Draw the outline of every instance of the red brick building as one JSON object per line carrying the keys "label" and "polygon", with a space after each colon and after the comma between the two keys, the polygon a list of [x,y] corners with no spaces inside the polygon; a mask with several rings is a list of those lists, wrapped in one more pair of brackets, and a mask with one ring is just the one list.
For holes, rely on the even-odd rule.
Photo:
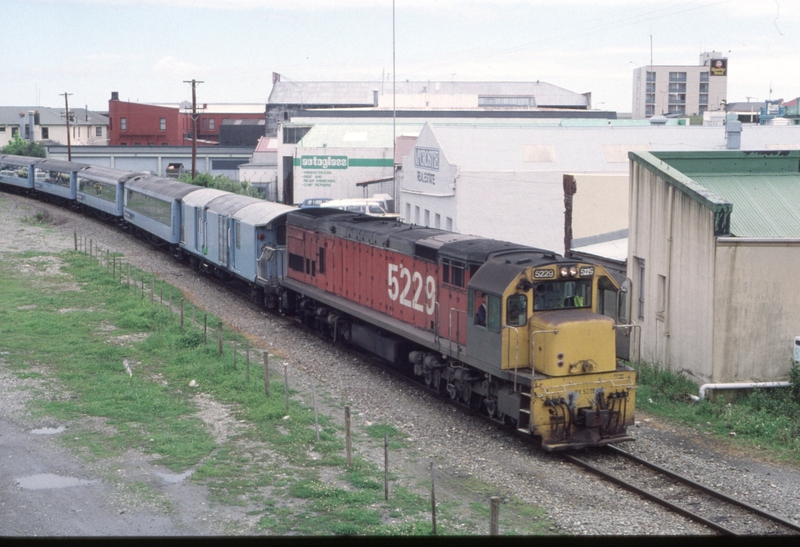
{"label": "red brick building", "polygon": [[[118,100],[118,92],[113,92],[109,104],[109,146],[191,146],[192,138],[191,103],[185,102],[179,105],[163,105],[127,102]],[[197,145],[215,145],[219,143],[220,128],[224,120],[265,120],[265,105],[198,104],[197,137]]]}

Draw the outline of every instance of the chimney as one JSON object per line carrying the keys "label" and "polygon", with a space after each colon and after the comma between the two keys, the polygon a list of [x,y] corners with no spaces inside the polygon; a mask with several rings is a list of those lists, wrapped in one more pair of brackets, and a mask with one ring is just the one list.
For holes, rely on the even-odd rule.
{"label": "chimney", "polygon": [[119,95],[117,91],[112,91],[111,96],[111,100],[114,101],[118,101],[119,99]]}
{"label": "chimney", "polygon": [[731,150],[739,150],[741,147],[741,141],[742,123],[737,120],[729,120],[726,125],[726,149]]}
{"label": "chimney", "polygon": [[32,111],[28,111],[28,116],[29,138],[30,142],[35,142],[35,112],[31,110]]}

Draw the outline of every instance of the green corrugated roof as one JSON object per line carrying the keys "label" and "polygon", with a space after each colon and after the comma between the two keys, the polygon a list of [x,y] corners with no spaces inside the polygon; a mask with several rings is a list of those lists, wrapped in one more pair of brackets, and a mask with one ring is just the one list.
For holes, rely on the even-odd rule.
{"label": "green corrugated roof", "polygon": [[749,238],[800,238],[800,150],[770,150],[766,151],[729,151],[628,153],[631,159],[657,174],[715,213],[715,234]]}
{"label": "green corrugated roof", "polygon": [[738,237],[767,238],[800,238],[800,173],[791,174],[758,174],[690,175],[694,181],[729,201],[733,204],[730,220],[731,235]]}

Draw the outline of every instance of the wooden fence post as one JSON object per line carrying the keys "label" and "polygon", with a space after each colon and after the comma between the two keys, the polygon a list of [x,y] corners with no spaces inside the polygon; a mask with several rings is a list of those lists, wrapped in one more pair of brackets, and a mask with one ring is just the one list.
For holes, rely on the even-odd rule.
{"label": "wooden fence post", "polygon": [[491,497],[490,512],[490,535],[495,536],[499,535],[499,497]]}
{"label": "wooden fence post", "polygon": [[351,435],[350,412],[350,406],[345,406],[345,430],[346,450],[346,454],[347,466],[350,467],[352,466],[352,446]]}

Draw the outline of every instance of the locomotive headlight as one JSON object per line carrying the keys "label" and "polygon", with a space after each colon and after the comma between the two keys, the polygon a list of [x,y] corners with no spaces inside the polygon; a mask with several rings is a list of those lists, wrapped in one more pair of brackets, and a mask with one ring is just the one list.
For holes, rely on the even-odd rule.
{"label": "locomotive headlight", "polygon": [[569,270],[567,266],[561,266],[559,270],[560,277],[567,277],[569,273]]}
{"label": "locomotive headlight", "polygon": [[569,275],[572,277],[576,276],[578,272],[577,266],[573,266],[575,265],[569,267]]}

